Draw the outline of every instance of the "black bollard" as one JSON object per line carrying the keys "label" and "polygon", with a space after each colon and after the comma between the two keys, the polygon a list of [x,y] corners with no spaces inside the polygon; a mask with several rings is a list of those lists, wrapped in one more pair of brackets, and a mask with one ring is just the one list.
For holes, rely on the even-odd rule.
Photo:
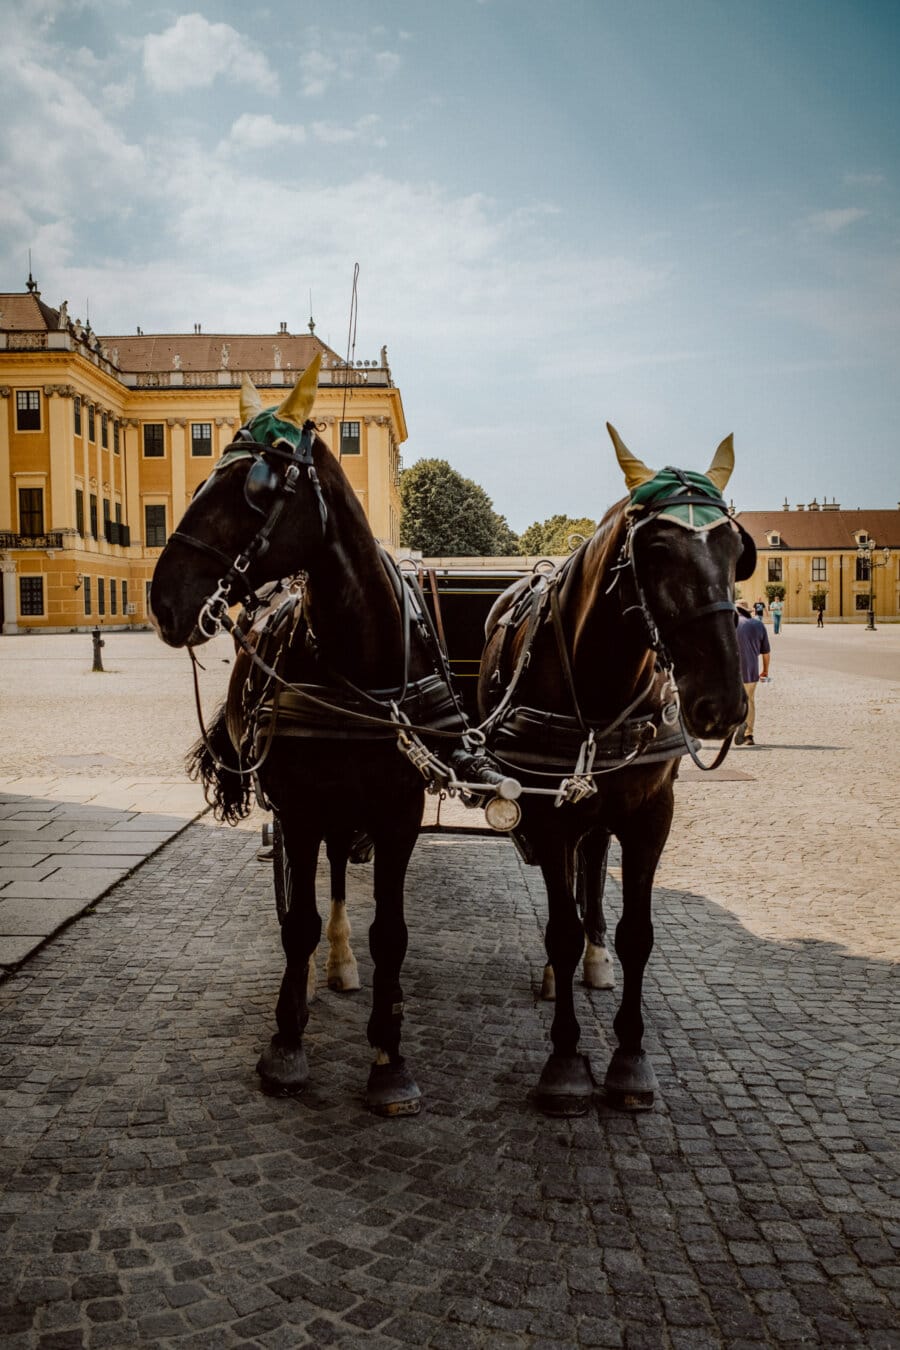
{"label": "black bollard", "polygon": [[95,627],[92,632],[93,650],[93,659],[92,672],[103,672],[104,668],[102,662],[101,650],[105,644],[104,640],[101,637],[101,633],[99,627]]}

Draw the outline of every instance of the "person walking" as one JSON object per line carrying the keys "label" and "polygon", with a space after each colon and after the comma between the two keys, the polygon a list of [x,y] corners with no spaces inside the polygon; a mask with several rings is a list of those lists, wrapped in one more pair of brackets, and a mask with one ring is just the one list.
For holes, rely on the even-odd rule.
{"label": "person walking", "polygon": [[[755,746],[754,730],[755,726],[755,698],[757,686],[760,680],[767,681],[769,677],[770,645],[765,625],[760,619],[753,617],[748,609],[739,602],[737,606],[738,620],[737,636],[740,654],[742,677],[747,698],[747,717],[735,733],[735,744]],[[760,660],[763,664],[760,674]]]}
{"label": "person walking", "polygon": [[758,620],[763,621],[766,607],[764,602],[760,596],[753,606],[753,613]]}
{"label": "person walking", "polygon": [[820,605],[817,612],[817,628],[824,628],[824,605]]}
{"label": "person walking", "polygon": [[783,603],[781,599],[776,598],[770,603],[769,608],[773,622],[773,630],[775,635],[779,634],[783,613]]}

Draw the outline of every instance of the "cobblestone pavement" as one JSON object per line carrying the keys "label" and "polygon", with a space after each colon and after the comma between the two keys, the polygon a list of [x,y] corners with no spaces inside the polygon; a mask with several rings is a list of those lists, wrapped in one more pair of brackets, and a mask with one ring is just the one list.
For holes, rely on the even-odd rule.
{"label": "cobblestone pavement", "polygon": [[[539,879],[506,841],[423,835],[409,871],[406,1048],[428,1102],[420,1118],[383,1122],[366,1114],[369,867],[352,869],[350,907],[365,988],[359,995],[321,994],[307,1035],[313,1082],[300,1100],[269,1099],[258,1093],[252,1065],[269,1034],[281,965],[268,869],[256,861],[256,821],[231,831],[205,817],[190,825],[0,985],[0,1343],[7,1347],[158,1346],[710,1347],[900,1345],[897,1189],[898,1099],[896,812],[898,694],[896,679],[823,668],[808,631],[778,637],[771,684],[758,694],[758,747],[736,750],[715,776],[684,769],[673,836],[660,868],[655,905],[656,943],[645,988],[647,1042],[662,1088],[655,1111],[632,1119],[597,1106],[579,1122],[546,1121],[527,1102],[546,1052],[551,1009],[537,1001],[544,903]],[[578,991],[584,1045],[600,1077],[611,1049],[615,994]],[[879,652],[900,652],[900,633],[888,632]],[[609,910],[618,914],[618,869],[613,866]]]}

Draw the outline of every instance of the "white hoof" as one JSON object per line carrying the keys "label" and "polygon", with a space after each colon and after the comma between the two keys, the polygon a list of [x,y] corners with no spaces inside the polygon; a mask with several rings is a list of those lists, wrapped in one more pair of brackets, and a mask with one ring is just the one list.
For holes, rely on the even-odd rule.
{"label": "white hoof", "polygon": [[612,989],[615,985],[615,975],[611,956],[605,946],[598,946],[588,943],[583,962],[583,974],[584,984],[590,988],[603,990]]}
{"label": "white hoof", "polygon": [[351,952],[349,959],[333,960],[330,956],[326,964],[326,979],[329,989],[340,992],[349,992],[359,990],[361,986],[357,963]]}
{"label": "white hoof", "polygon": [[556,995],[555,976],[552,965],[547,964],[544,968],[540,993],[540,998],[545,1001],[555,1001]]}

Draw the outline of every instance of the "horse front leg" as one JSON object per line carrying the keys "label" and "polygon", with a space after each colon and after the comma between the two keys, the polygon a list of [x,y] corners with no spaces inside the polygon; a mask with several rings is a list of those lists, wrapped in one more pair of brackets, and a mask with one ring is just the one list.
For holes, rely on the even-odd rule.
{"label": "horse front leg", "polygon": [[403,993],[400,978],[408,943],[408,932],[404,915],[404,887],[407,868],[417,838],[422,805],[403,829],[375,835],[374,876],[375,917],[369,929],[369,945],[373,963],[373,998],[367,1033],[375,1054],[366,1089],[365,1100],[370,1110],[384,1116],[414,1115],[421,1109],[421,1092],[400,1051],[403,1010]]}
{"label": "horse front leg", "polygon": [[308,981],[310,959],[318,944],[321,933],[321,922],[316,905],[315,881],[320,839],[315,835],[299,837],[295,829],[283,822],[283,844],[289,864],[285,869],[285,881],[290,891],[281,928],[281,935],[286,963],[276,1007],[277,1031],[256,1065],[264,1092],[285,1095],[300,1093],[308,1082],[309,1071],[303,1044],[303,1034],[309,1018]]}
{"label": "horse front leg", "polygon": [[329,989],[341,992],[359,991],[361,984],[356,959],[350,946],[351,929],[346,904],[346,871],[353,841],[352,831],[335,836],[329,835],[326,840],[326,849],[330,867],[331,895],[331,912],[325,929],[329,947],[326,965],[326,979]]}
{"label": "horse front leg", "polygon": [[548,922],[545,935],[546,948],[555,986],[555,1010],[550,1032],[553,1049],[543,1069],[534,1096],[535,1102],[544,1113],[553,1116],[572,1116],[584,1114],[588,1110],[594,1088],[588,1057],[578,1053],[580,1030],[574,1007],[574,973],[584,948],[584,932],[577,910],[574,894],[574,847],[563,838],[544,843],[539,860],[548,896]]}
{"label": "horse front leg", "polygon": [[611,1059],[604,1085],[606,1101],[621,1109],[635,1111],[652,1109],[658,1083],[650,1061],[642,1047],[644,1028],[641,1004],[644,971],[653,946],[652,889],[657,866],[671,826],[674,805],[670,787],[657,797],[650,810],[642,814],[619,836],[622,847],[622,915],[616,929],[615,947],[623,971],[623,991],[621,1003],[614,1020],[614,1028],[619,1044]]}
{"label": "horse front leg", "polygon": [[581,840],[576,857],[576,896],[583,919],[586,942],[583,964],[583,979],[586,986],[600,990],[613,989],[615,982],[612,959],[606,945],[607,926],[603,908],[603,894],[606,883],[610,837],[610,833],[599,827]]}

